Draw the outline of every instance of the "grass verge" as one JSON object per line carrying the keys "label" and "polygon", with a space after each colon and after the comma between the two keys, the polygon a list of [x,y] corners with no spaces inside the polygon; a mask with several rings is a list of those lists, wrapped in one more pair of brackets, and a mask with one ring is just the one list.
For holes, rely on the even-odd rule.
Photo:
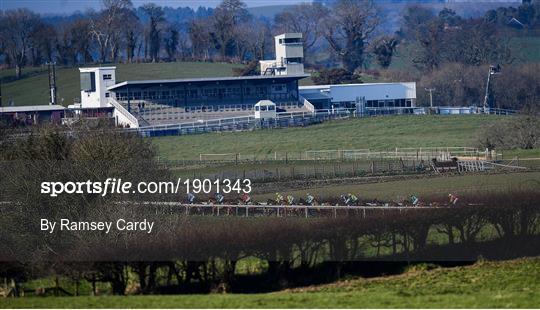
{"label": "grass verge", "polygon": [[451,268],[438,268],[431,270],[420,268],[413,268],[403,275],[370,279],[355,278],[327,285],[297,289],[267,294],[192,295],[158,296],[42,297],[33,297],[14,299],[0,299],[0,307],[5,308],[537,308],[540,304],[540,258],[528,258],[502,262],[489,262],[481,261],[472,266]]}

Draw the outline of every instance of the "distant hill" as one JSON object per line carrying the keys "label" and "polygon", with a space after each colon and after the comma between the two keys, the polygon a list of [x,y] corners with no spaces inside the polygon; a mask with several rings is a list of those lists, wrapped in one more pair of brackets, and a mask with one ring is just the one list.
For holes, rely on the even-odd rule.
{"label": "distant hill", "polygon": [[274,5],[270,6],[266,6],[252,7],[248,8],[249,13],[253,15],[253,16],[266,18],[271,19],[273,19],[275,15],[279,14],[280,13],[286,9],[291,7],[293,5]]}

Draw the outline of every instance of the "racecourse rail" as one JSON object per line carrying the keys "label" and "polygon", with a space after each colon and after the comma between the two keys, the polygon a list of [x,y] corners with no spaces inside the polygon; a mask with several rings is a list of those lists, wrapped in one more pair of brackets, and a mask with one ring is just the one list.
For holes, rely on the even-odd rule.
{"label": "racecourse rail", "polygon": [[[405,205],[401,206],[376,206],[362,205],[358,206],[336,205],[280,205],[258,204],[217,204],[205,203],[193,204],[177,202],[145,202],[141,204],[156,206],[166,206],[173,207],[177,210],[181,210],[182,214],[189,216],[226,216],[259,217],[313,217],[324,216],[337,217],[343,215],[359,215],[366,217],[367,211],[380,211],[383,213],[386,211],[398,211],[400,212],[410,210],[443,209],[447,209],[456,208],[456,206],[409,206]],[[156,208],[156,213],[159,213],[158,208]]]}
{"label": "racecourse rail", "polygon": [[[367,108],[362,111],[358,111],[354,108],[318,109],[320,110],[297,112],[280,112],[275,119],[265,119],[267,120],[256,119],[253,115],[237,117],[205,120],[183,123],[173,122],[170,124],[153,125],[127,129],[126,130],[131,132],[135,132],[145,137],[157,136],[180,135],[186,135],[210,132],[231,131],[236,131],[271,128],[282,128],[304,126],[319,123],[330,120],[354,118],[360,118],[373,116],[392,115],[424,115],[430,113],[439,113],[436,110],[432,112],[431,108],[419,107],[398,107],[392,108],[388,107],[386,108]],[[470,113],[463,114],[479,114],[512,115],[520,112],[516,110],[498,109],[490,109],[474,108],[470,107]]]}

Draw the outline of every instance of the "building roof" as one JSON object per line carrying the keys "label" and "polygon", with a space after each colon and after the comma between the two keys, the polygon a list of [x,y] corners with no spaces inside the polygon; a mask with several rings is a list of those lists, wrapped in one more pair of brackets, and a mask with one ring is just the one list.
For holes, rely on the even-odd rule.
{"label": "building roof", "polygon": [[325,89],[329,90],[331,86],[332,87],[343,87],[364,86],[372,86],[393,85],[414,86],[417,84],[414,82],[384,82],[382,83],[363,83],[343,84],[339,84],[321,85],[317,85],[299,86],[300,91],[301,90],[306,90]]}
{"label": "building roof", "polygon": [[280,39],[285,38],[302,38],[302,33],[285,33],[281,34],[274,37]]}
{"label": "building roof", "polygon": [[321,92],[311,92],[309,93],[301,93],[300,95],[309,101],[310,100],[330,100],[331,98],[331,97]]}
{"label": "building roof", "polygon": [[179,79],[173,79],[151,80],[127,81],[121,82],[107,88],[109,90],[114,90],[125,86],[134,85],[164,84],[179,83],[196,83],[209,82],[242,81],[266,80],[269,79],[300,79],[305,78],[311,76],[308,74],[302,74],[300,75],[294,75],[272,76],[261,75],[251,76],[229,77],[221,77],[201,78]]}
{"label": "building roof", "polygon": [[15,113],[36,112],[59,111],[67,109],[63,106],[59,105],[36,105],[32,106],[16,106],[4,107],[0,107],[0,113]]}
{"label": "building roof", "polygon": [[257,106],[269,106],[274,105],[275,107],[275,103],[273,101],[269,100],[261,100],[256,104],[254,105]]}
{"label": "building roof", "polygon": [[111,67],[89,67],[79,68],[79,71],[82,72],[93,72],[101,70],[114,70],[117,68],[113,66],[109,66]]}

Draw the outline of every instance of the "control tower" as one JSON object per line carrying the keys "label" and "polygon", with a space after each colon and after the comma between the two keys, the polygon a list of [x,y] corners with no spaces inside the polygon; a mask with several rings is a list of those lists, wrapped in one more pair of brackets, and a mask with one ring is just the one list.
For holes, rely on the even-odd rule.
{"label": "control tower", "polygon": [[275,37],[275,48],[276,60],[265,60],[260,62],[261,75],[299,75],[304,74],[304,67],[303,63],[304,59],[302,37],[302,33],[285,33]]}

